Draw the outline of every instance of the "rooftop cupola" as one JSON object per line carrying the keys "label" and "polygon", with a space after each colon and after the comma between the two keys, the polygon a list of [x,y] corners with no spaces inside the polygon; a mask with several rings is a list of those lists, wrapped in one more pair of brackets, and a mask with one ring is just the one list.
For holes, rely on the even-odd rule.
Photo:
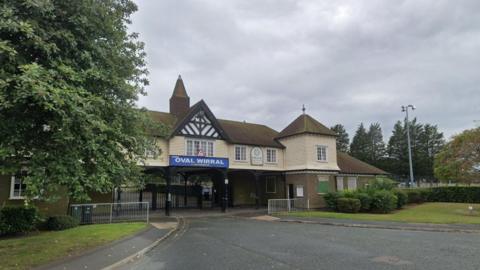
{"label": "rooftop cupola", "polygon": [[183,81],[180,75],[179,76],[177,80],[173,92],[173,93],[170,99],[170,113],[174,115],[179,118],[180,118],[185,115],[185,113],[189,110],[190,106],[190,100],[185,88]]}

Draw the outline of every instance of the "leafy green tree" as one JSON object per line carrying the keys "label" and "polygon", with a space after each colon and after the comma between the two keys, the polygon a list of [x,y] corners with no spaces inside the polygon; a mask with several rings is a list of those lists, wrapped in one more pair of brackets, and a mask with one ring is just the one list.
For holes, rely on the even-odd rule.
{"label": "leafy green tree", "polygon": [[139,95],[144,94],[144,87],[147,83],[143,44],[137,40],[137,34],[128,34],[127,29],[130,15],[136,11],[136,5],[130,0],[82,1],[55,1],[3,0],[0,11],[0,173],[15,173],[23,168],[29,172],[24,180],[27,185],[27,195],[48,199],[61,187],[66,187],[69,196],[75,200],[88,200],[89,191],[110,192],[113,187],[128,181],[139,181],[141,169],[136,165],[143,160],[145,149],[155,147],[147,140],[146,127],[151,128],[144,111],[135,108],[135,103]]}
{"label": "leafy green tree", "polygon": [[332,129],[337,135],[336,142],[336,146],[337,150],[342,152],[347,153],[349,150],[349,145],[350,143],[349,136],[345,129],[343,125],[339,124],[334,125],[336,126],[331,127],[331,131]]}
{"label": "leafy green tree", "polygon": [[435,156],[434,168],[435,176],[444,181],[452,180],[457,182],[469,184],[473,182],[480,182],[480,128],[474,128],[476,129],[466,130],[453,138],[453,140],[446,144],[442,150]]}
{"label": "leafy green tree", "polygon": [[369,147],[370,143],[369,141],[369,137],[363,123],[361,123],[356,131],[356,132],[352,140],[352,142],[350,146],[350,153],[352,156],[357,158],[363,161],[367,161],[369,158]]}
{"label": "leafy green tree", "polygon": [[374,123],[370,125],[369,130],[367,134],[369,141],[369,145],[368,149],[369,155],[368,159],[366,161],[371,164],[377,166],[378,166],[381,160],[385,157],[386,153],[386,149],[385,144],[383,140],[383,136],[381,127],[379,123]]}

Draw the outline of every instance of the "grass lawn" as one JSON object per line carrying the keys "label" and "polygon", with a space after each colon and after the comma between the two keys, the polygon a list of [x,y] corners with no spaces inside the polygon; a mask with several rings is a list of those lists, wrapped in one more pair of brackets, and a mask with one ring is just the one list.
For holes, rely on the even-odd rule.
{"label": "grass lawn", "polygon": [[147,227],[146,223],[118,223],[116,224],[109,224],[89,225],[81,226],[63,231],[47,232],[40,232],[39,234],[17,238],[3,239],[0,238],[0,269],[28,269],[32,267],[45,264],[54,260],[78,254],[86,250],[124,237],[135,233]]}
{"label": "grass lawn", "polygon": [[[405,207],[404,209],[395,211],[389,214],[380,214],[358,213],[353,214],[322,211],[297,212],[285,214],[289,216],[308,217],[332,218],[362,220],[387,221],[417,223],[439,223],[450,224],[454,223],[465,224],[480,224],[480,204],[448,203],[426,203],[418,205],[410,205]],[[472,205],[474,209],[473,213],[470,216],[468,209],[468,205]]]}

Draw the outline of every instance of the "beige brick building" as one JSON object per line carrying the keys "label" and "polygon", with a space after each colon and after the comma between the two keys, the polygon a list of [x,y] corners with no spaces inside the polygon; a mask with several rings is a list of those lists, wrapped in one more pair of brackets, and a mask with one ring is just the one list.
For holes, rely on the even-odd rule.
{"label": "beige brick building", "polygon": [[[148,153],[149,159],[142,165],[153,178],[144,190],[119,189],[111,194],[96,195],[93,201],[148,201],[153,209],[176,207],[233,207],[266,205],[269,199],[280,198],[307,198],[311,208],[324,207],[323,194],[329,191],[360,188],[379,175],[387,173],[336,150],[336,134],[309,115],[304,113],[300,115],[285,128],[279,132],[265,125],[229,120],[217,119],[203,100],[190,107],[190,99],[180,76],[170,99],[170,112],[149,112],[153,120],[169,128],[168,138],[152,133],[159,151]],[[21,191],[24,186],[19,178],[3,176],[0,180],[0,204],[22,203]],[[53,207],[55,213],[66,211],[66,203],[62,202]],[[48,205],[40,204],[48,210]]]}

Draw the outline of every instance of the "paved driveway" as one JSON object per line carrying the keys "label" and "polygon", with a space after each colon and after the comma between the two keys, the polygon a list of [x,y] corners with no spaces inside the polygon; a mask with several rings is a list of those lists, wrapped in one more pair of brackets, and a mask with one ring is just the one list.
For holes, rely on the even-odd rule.
{"label": "paved driveway", "polygon": [[380,229],[351,228],[309,224],[285,223],[261,221],[238,218],[221,217],[187,220],[177,236],[170,239],[156,247],[137,262],[123,266],[122,269],[223,269],[370,269],[430,269],[434,270],[447,269],[480,269],[480,234],[472,234],[406,231]]}

